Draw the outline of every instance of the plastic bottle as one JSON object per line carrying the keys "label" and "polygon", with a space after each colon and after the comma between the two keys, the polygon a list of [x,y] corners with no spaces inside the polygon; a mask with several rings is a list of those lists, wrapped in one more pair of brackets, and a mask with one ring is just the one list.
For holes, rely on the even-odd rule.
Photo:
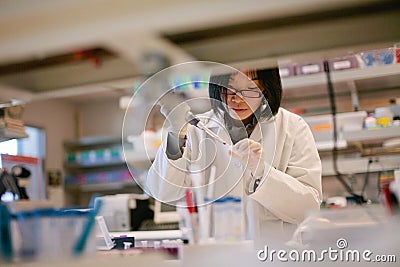
{"label": "plastic bottle", "polygon": [[230,221],[231,224],[230,237],[233,241],[241,241],[243,238],[242,216],[242,202],[240,198],[236,197],[232,197],[230,201],[230,208],[231,212]]}
{"label": "plastic bottle", "polygon": [[376,122],[376,118],[375,118],[373,113],[370,113],[366,119],[365,120],[365,129],[369,129],[376,128],[377,126]]}
{"label": "plastic bottle", "polygon": [[228,237],[228,234],[230,230],[228,226],[230,226],[229,215],[230,211],[229,206],[229,201],[230,197],[224,197],[215,201],[214,200],[213,207],[214,235],[214,239],[217,241],[226,241]]}

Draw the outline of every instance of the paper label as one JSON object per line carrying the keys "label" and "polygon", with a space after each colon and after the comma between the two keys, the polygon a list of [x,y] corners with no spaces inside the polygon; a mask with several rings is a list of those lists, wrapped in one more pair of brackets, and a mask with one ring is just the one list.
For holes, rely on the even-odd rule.
{"label": "paper label", "polygon": [[351,62],[349,60],[345,60],[343,61],[338,61],[333,63],[333,68],[336,69],[344,69],[351,68]]}
{"label": "paper label", "polygon": [[304,66],[302,67],[302,71],[304,74],[315,73],[316,73],[320,71],[320,66],[318,65],[306,65],[308,66]]}

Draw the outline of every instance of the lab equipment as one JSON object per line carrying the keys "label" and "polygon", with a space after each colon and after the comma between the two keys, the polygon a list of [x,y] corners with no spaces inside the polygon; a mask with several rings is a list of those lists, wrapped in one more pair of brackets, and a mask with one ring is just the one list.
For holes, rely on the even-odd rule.
{"label": "lab equipment", "polygon": [[243,240],[242,213],[242,207],[241,198],[231,196],[227,196],[222,198],[215,200],[213,204],[214,233],[214,239],[219,242],[235,242]]}
{"label": "lab equipment", "polygon": [[115,241],[113,241],[111,236],[109,232],[103,216],[96,216],[96,219],[95,217],[98,226],[101,233],[101,238],[97,238],[97,242],[96,247],[98,250],[109,250],[116,246]]}
{"label": "lab equipment", "polygon": [[192,235],[193,239],[193,243],[198,243],[199,239],[199,223],[198,212],[197,208],[194,203],[193,198],[193,196],[189,188],[185,192],[185,197],[190,217],[190,222]]}
{"label": "lab equipment", "polygon": [[367,118],[365,120],[364,125],[365,129],[373,129],[377,127],[376,121],[377,123],[376,117],[375,119],[374,114],[369,114]]}
{"label": "lab equipment", "polygon": [[8,192],[12,193],[14,199],[20,199],[20,192],[18,184],[17,178],[13,175],[6,169],[0,169],[0,198],[4,193]]}
{"label": "lab equipment", "polygon": [[11,231],[10,228],[10,214],[7,208],[4,204],[0,203],[0,263],[2,258],[6,261],[11,261],[13,252],[12,249]]}
{"label": "lab equipment", "polygon": [[124,248],[125,250],[131,248],[132,242],[123,242],[124,246]]}
{"label": "lab equipment", "polygon": [[95,246],[92,240],[91,236],[93,225],[92,218],[98,210],[65,210],[43,209],[37,209],[30,211],[21,211],[13,215],[18,231],[13,232],[13,243],[15,243],[15,255],[18,260],[27,261],[25,260],[51,261],[68,258],[95,251]]}
{"label": "lab equipment", "polygon": [[112,248],[120,250],[125,250],[131,248],[135,246],[135,238],[133,237],[129,237],[125,235],[120,235],[122,236],[112,238],[113,242],[115,243],[115,247]]}
{"label": "lab equipment", "polygon": [[88,241],[90,233],[95,223],[95,218],[99,211],[102,205],[102,201],[95,203],[95,205],[93,209],[89,211],[88,217],[83,229],[82,233],[76,242],[73,248],[73,252],[74,256],[78,256],[81,255]]}
{"label": "lab equipment", "polygon": [[[181,94],[167,93],[169,94],[164,95],[162,100],[159,102],[162,106],[161,110],[166,117],[168,117],[172,110],[177,107],[181,107],[180,112],[184,113],[184,114],[175,114],[177,120],[181,121],[183,119],[187,122],[196,127],[204,131],[213,138],[219,142],[223,144],[227,144],[225,141],[209,129],[192,113],[188,104],[181,102],[184,100]],[[181,122],[174,122],[177,128],[181,128],[183,126]],[[182,115],[184,116],[181,120]]]}
{"label": "lab equipment", "polygon": [[26,188],[29,186],[29,182],[31,174],[30,170],[25,167],[21,165],[16,165],[12,167],[11,171],[12,175],[16,178],[17,184],[19,191],[19,199],[29,199]]}
{"label": "lab equipment", "polygon": [[329,247],[336,247],[337,241],[341,239],[348,241],[346,249],[363,251],[367,249],[376,253],[383,252],[386,254],[398,253],[398,248],[400,244],[400,240],[396,234],[398,228],[399,218],[394,216],[389,216],[382,205],[373,204],[364,206],[354,206],[342,209],[324,209],[310,213],[295,231],[291,240],[286,244],[295,248],[317,249],[325,249]]}
{"label": "lab equipment", "polygon": [[208,128],[196,117],[190,112],[189,111],[186,115],[186,119],[187,119],[189,123],[202,130],[212,137],[217,141],[225,145],[227,145],[227,142],[225,141],[220,137]]}
{"label": "lab equipment", "polygon": [[148,212],[149,198],[146,194],[117,194],[113,195],[108,195],[97,197],[94,202],[103,201],[103,206],[98,215],[103,216],[107,226],[110,231],[122,231],[137,230],[141,224],[143,220],[147,219]]}
{"label": "lab equipment", "polygon": [[336,118],[337,140],[333,140],[333,117],[331,114],[327,115],[305,116],[304,119],[310,127],[312,132],[318,149],[330,149],[334,146],[338,147],[336,148],[346,147],[347,143],[343,136],[343,132],[357,131],[362,130],[365,118],[367,118],[367,112],[363,111],[358,111],[356,112],[352,112],[340,113],[336,114]]}
{"label": "lab equipment", "polygon": [[382,127],[385,128],[392,125],[393,113],[390,108],[391,107],[379,107],[375,109],[376,123]]}

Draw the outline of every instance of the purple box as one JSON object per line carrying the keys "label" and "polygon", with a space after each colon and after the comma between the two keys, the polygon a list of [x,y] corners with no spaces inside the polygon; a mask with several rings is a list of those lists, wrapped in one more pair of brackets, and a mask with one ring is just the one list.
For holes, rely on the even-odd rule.
{"label": "purple box", "polygon": [[296,75],[295,70],[295,68],[293,64],[287,64],[289,65],[285,65],[279,66],[279,73],[281,78],[289,77],[294,76]]}
{"label": "purple box", "polygon": [[316,61],[312,62],[304,63],[299,63],[296,67],[296,74],[299,75],[304,75],[311,74],[320,73],[324,71],[323,62],[321,61]]}
{"label": "purple box", "polygon": [[329,67],[331,71],[343,70],[347,69],[358,68],[358,61],[356,56],[348,56],[344,57],[336,58],[328,60],[329,64]]}

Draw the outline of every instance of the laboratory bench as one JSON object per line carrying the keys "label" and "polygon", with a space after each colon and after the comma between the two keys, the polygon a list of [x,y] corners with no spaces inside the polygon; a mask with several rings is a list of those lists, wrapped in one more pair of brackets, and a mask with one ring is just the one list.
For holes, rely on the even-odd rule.
{"label": "laboratory bench", "polygon": [[[211,241],[204,244],[186,244],[181,240],[183,236],[181,230],[142,231],[110,232],[111,237],[135,237],[135,247],[106,250],[92,249],[86,250],[80,257],[74,258],[70,256],[48,259],[44,257],[41,261],[4,263],[0,261],[0,266],[9,267],[44,267],[57,265],[57,267],[87,267],[132,266],[202,266],[266,266],[279,266],[283,263],[278,261],[276,253],[274,261],[265,258],[263,253],[283,250],[289,253],[295,251],[300,252],[313,249],[318,252],[322,249],[333,249],[337,251],[370,251],[375,255],[381,255],[393,256],[392,260],[400,261],[400,239],[398,234],[398,228],[400,221],[400,213],[394,212],[390,214],[385,206],[374,204],[361,206],[351,206],[339,209],[322,209],[318,212],[312,213],[299,225],[290,240],[280,240],[230,241]],[[316,262],[330,266],[342,266],[344,262],[335,261],[325,258],[323,262]],[[368,266],[396,266],[394,261],[386,264],[378,263],[368,263]],[[352,266],[365,265],[365,261],[351,262]],[[309,266],[309,262],[296,263],[302,266]],[[92,235],[98,239],[100,235]]]}

